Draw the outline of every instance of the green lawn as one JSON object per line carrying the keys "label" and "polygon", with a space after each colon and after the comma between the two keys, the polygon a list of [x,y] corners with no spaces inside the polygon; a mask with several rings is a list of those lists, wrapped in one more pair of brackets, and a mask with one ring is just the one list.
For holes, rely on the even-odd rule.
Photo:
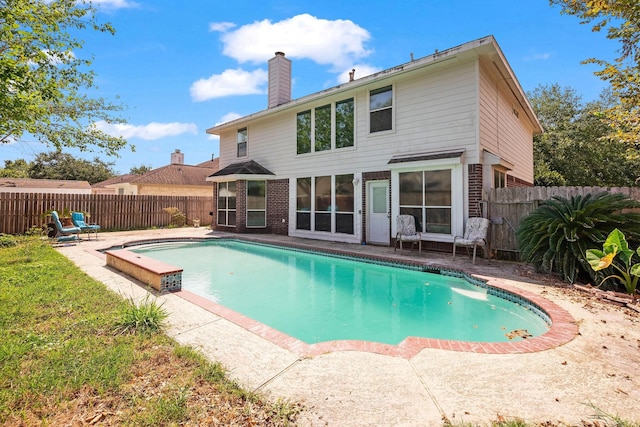
{"label": "green lawn", "polygon": [[292,425],[299,410],[297,405],[284,402],[269,402],[257,395],[243,390],[227,378],[221,366],[209,362],[191,348],[178,345],[155,327],[161,324],[163,308],[148,301],[137,306],[110,291],[101,283],[90,278],[45,242],[35,237],[0,236],[0,425],[51,425],[99,422],[103,425],[198,425],[212,423],[246,425]]}

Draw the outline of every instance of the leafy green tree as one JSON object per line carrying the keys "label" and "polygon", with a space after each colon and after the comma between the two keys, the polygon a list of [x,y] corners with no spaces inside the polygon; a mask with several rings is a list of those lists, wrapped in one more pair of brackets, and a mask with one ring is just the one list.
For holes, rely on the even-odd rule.
{"label": "leafy green tree", "polygon": [[92,184],[114,177],[116,174],[113,169],[114,163],[105,163],[97,157],[92,161],[76,158],[68,154],[60,152],[40,153],[33,162],[29,170],[29,177],[36,179],[85,180]]}
{"label": "leafy green tree", "polygon": [[93,126],[96,121],[103,120],[109,123],[124,123],[123,119],[115,115],[123,107],[101,98],[91,98],[87,93],[94,87],[94,72],[89,69],[92,61],[77,56],[84,42],[73,35],[87,29],[113,34],[115,30],[108,24],[97,23],[96,12],[90,1],[81,0],[0,0],[0,142],[5,143],[17,141],[28,135],[57,150],[67,147],[74,147],[84,151],[91,151],[95,148],[109,155],[114,155],[128,144],[123,138],[110,136]]}
{"label": "leafy green tree", "polygon": [[5,167],[0,169],[0,177],[11,178],[29,178],[29,170],[30,164],[26,160],[22,159],[18,159],[14,161],[9,160],[5,160]]}
{"label": "leafy green tree", "polygon": [[640,79],[640,2],[633,0],[550,0],[550,4],[560,6],[563,14],[575,15],[581,19],[581,24],[592,24],[592,31],[599,32],[607,27],[607,38],[620,41],[621,46],[618,57],[612,62],[594,58],[589,58],[583,62],[596,64],[602,67],[595,74],[603,80],[609,83],[614,95],[619,98],[620,102],[610,106],[602,112],[610,129],[610,139],[625,142],[633,146],[640,144]]}
{"label": "leafy green tree", "polygon": [[131,167],[130,172],[128,173],[134,174],[141,175],[153,169],[150,165],[141,165],[137,167],[135,166]]}
{"label": "leafy green tree", "polygon": [[617,102],[610,92],[604,91],[599,100],[584,104],[574,88],[555,85],[539,86],[527,95],[546,132],[534,137],[534,162],[535,184],[545,186],[559,185],[584,186],[633,186],[640,175],[640,162],[637,149],[610,138],[607,124],[600,112]]}

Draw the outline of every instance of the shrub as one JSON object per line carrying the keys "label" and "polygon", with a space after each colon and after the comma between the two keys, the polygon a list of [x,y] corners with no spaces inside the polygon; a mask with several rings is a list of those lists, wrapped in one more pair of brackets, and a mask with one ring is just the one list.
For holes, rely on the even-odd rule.
{"label": "shrub", "polygon": [[18,240],[15,236],[6,234],[0,233],[0,247],[6,247],[17,246],[18,242]]}
{"label": "shrub", "polygon": [[186,215],[176,207],[169,207],[162,209],[166,212],[171,216],[170,226],[181,227],[185,225],[186,221]]}
{"label": "shrub", "polygon": [[131,334],[141,333],[143,334],[160,332],[164,326],[164,320],[168,317],[168,313],[162,306],[162,304],[158,305],[155,300],[151,300],[148,293],[144,300],[142,300],[138,306],[130,297],[129,303],[122,311],[120,319],[116,325],[116,332],[124,334],[130,333]]}
{"label": "shrub", "polygon": [[[640,246],[634,251],[630,249],[623,233],[616,228],[608,236],[603,246],[603,250],[595,249],[590,249],[586,251],[586,259],[594,271],[600,271],[612,267],[615,271],[602,279],[600,286],[608,279],[617,279],[624,287],[627,293],[633,296],[634,300],[638,281],[640,277],[640,263],[634,263],[634,255],[640,256]],[[616,263],[615,259],[617,255],[620,261]]]}
{"label": "shrub", "polygon": [[559,273],[565,281],[572,283],[580,276],[594,278],[594,272],[586,261],[586,249],[601,246],[610,232],[617,228],[627,235],[631,241],[640,241],[640,213],[629,211],[629,209],[640,208],[640,204],[621,194],[602,193],[574,196],[569,199],[556,196],[545,202],[537,209],[523,219],[516,233],[522,260],[533,264],[538,270]]}

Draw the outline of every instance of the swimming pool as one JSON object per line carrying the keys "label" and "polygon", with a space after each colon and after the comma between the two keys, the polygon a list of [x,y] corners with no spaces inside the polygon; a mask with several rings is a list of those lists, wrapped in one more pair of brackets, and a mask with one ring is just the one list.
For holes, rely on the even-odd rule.
{"label": "swimming pool", "polygon": [[183,268],[183,289],[213,301],[309,344],[339,340],[362,340],[396,345],[409,336],[472,342],[508,342],[541,335],[549,330],[549,319],[540,308],[515,295],[510,300],[500,297],[505,292],[486,286],[480,281],[472,284],[458,273],[442,274],[425,273],[419,269],[374,263],[272,246],[223,239],[208,242],[157,244],[128,249]]}

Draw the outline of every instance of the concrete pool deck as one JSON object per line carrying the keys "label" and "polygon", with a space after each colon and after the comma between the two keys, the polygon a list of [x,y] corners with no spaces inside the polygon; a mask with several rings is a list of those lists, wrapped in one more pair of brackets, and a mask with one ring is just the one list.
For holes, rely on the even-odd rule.
{"label": "concrete pool deck", "polygon": [[[569,425],[579,425],[602,412],[636,422],[640,420],[640,315],[599,301],[585,293],[532,280],[533,275],[519,264],[478,259],[476,267],[463,255],[452,262],[450,254],[423,251],[422,255],[407,250],[395,252],[391,248],[302,240],[280,236],[244,235],[240,237],[281,242],[306,242],[318,247],[407,259],[463,270],[488,280],[499,280],[507,285],[549,300],[570,313],[578,327],[578,334],[567,343],[546,350],[527,353],[477,353],[425,348],[410,357],[398,357],[362,351],[335,351],[307,356],[283,347],[178,296],[170,293],[158,296],[170,313],[167,333],[178,342],[196,348],[208,357],[225,365],[231,377],[248,389],[258,391],[274,399],[281,398],[300,402],[307,408],[299,417],[299,425],[359,426],[376,425],[442,425],[444,418],[452,422],[471,422],[487,426],[493,420],[519,418],[532,422],[559,422]],[[88,274],[124,296],[139,299],[146,297],[147,289],[127,276],[106,267],[104,258],[95,251],[132,241],[178,237],[206,237],[221,235],[204,227],[108,233],[99,233],[98,239],[57,248]],[[543,276],[542,282],[551,282]]]}

